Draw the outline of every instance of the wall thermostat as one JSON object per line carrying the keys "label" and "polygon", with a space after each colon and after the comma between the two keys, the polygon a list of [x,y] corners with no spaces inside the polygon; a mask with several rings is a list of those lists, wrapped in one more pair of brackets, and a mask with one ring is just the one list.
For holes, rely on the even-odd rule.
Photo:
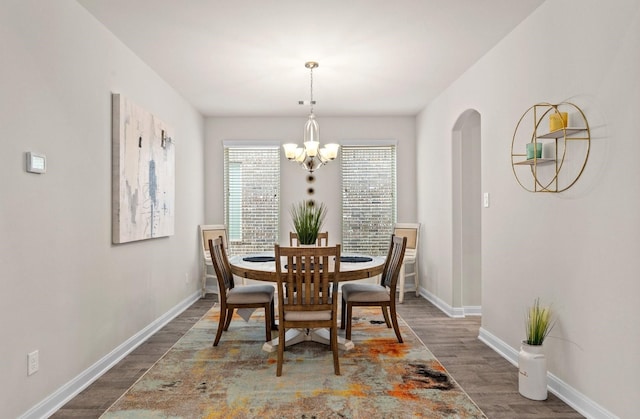
{"label": "wall thermostat", "polygon": [[26,152],[27,166],[27,172],[34,173],[38,173],[38,174],[46,172],[46,156],[44,155],[31,152]]}

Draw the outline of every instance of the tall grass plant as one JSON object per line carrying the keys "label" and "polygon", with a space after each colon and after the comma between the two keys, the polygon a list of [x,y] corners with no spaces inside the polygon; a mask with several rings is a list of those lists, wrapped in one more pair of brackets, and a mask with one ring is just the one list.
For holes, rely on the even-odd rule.
{"label": "tall grass plant", "polygon": [[555,320],[553,319],[550,307],[544,307],[540,305],[540,299],[536,298],[532,307],[530,307],[527,313],[525,322],[527,339],[526,344],[537,346],[542,345],[545,339],[548,335],[555,324]]}
{"label": "tall grass plant", "polygon": [[324,222],[327,210],[324,203],[317,205],[312,201],[305,200],[292,205],[290,211],[293,227],[297,234],[299,243],[303,245],[312,245],[316,244],[318,234]]}

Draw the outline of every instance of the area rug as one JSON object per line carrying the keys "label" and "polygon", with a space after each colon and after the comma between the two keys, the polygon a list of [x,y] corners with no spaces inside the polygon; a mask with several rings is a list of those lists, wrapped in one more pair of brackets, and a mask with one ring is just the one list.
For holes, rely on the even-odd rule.
{"label": "area rug", "polygon": [[393,330],[386,327],[380,309],[355,307],[352,338],[356,348],[349,351],[340,351],[341,376],[334,376],[332,354],[327,345],[313,342],[305,342],[286,348],[282,377],[276,377],[277,354],[263,351],[264,319],[258,311],[247,321],[236,315],[216,348],[212,346],[219,317],[219,308],[217,304],[197,322],[166,354],[102,415],[103,419],[118,418],[365,418],[487,418],[403,320],[399,319],[404,343],[398,344]]}

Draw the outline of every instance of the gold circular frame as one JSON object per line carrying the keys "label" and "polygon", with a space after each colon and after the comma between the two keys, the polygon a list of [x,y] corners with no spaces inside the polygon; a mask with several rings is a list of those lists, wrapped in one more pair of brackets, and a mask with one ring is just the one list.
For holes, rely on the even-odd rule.
{"label": "gold circular frame", "polygon": [[[511,159],[512,169],[516,180],[522,188],[530,192],[545,192],[558,193],[566,190],[575,184],[583,172],[589,157],[591,136],[588,122],[582,110],[573,103],[563,102],[559,104],[539,103],[534,105],[525,111],[518,122],[514,131],[511,147]],[[534,144],[541,143],[541,139],[552,139],[555,150],[554,159],[538,158],[536,154],[530,159],[526,159],[526,153],[515,152],[519,129],[529,117],[533,117],[533,129],[529,142]],[[560,185],[559,175],[565,163],[568,153],[568,144],[572,141],[586,141],[587,145],[584,160],[574,179],[569,180],[566,186]],[[561,111],[566,111],[575,117],[576,115],[582,120],[571,126],[563,126],[555,131],[540,134],[540,124],[550,113],[555,113],[560,117]],[[553,175],[548,182],[542,182],[538,174],[538,166],[553,164],[555,168]],[[532,187],[526,186],[523,179],[518,175],[517,167],[529,166],[533,183]],[[581,133],[587,133],[584,137],[574,136]],[[561,155],[557,152],[562,149]]]}

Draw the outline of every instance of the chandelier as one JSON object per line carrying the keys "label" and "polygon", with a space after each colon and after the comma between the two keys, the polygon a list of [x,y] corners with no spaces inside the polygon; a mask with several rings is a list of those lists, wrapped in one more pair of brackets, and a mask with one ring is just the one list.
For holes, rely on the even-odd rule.
{"label": "chandelier", "polygon": [[[310,111],[309,116],[304,128],[303,147],[299,147],[298,144],[292,143],[283,144],[284,153],[288,160],[299,163],[301,167],[311,173],[323,165],[336,158],[338,153],[339,145],[334,143],[327,144],[320,149],[319,136],[319,125],[315,118],[313,111],[313,107],[316,103],[313,99],[313,69],[320,65],[316,62],[311,61],[305,63],[305,67],[310,70]],[[298,102],[302,105],[306,103],[303,101]]]}

